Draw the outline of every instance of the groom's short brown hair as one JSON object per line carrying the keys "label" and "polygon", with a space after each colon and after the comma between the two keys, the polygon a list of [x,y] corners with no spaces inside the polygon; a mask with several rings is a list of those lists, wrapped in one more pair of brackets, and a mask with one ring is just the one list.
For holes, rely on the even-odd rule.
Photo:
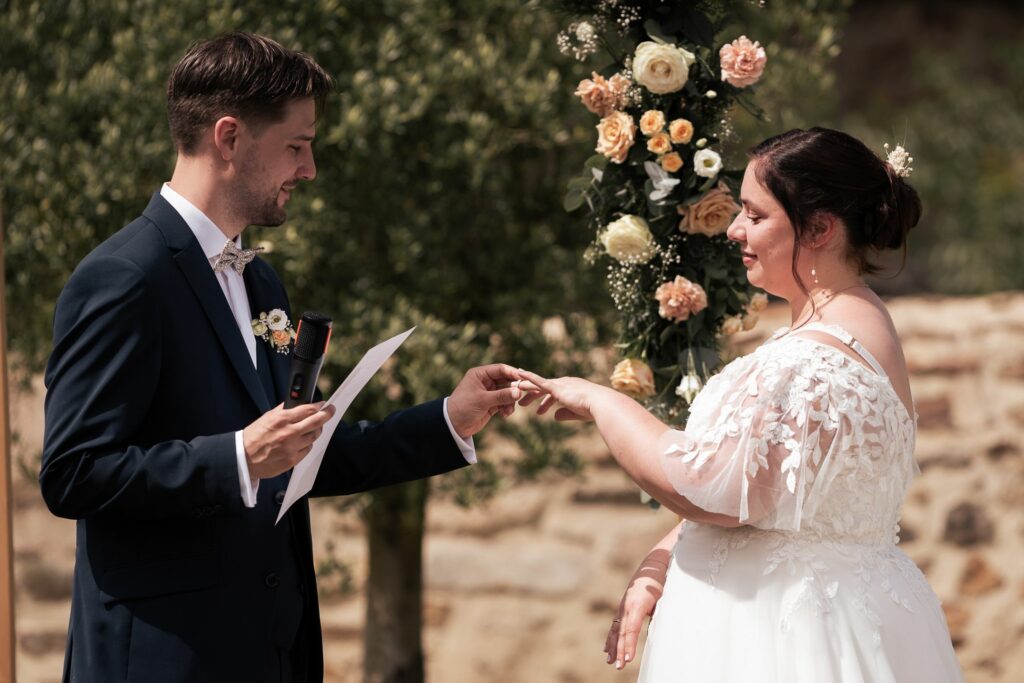
{"label": "groom's short brown hair", "polygon": [[204,129],[223,116],[237,116],[256,128],[283,120],[285,107],[292,100],[310,97],[314,99],[318,115],[322,110],[328,94],[333,88],[332,77],[308,55],[285,48],[271,39],[248,32],[233,32],[193,44],[172,71],[167,84],[167,104],[171,136],[179,151],[186,154],[194,152]]}

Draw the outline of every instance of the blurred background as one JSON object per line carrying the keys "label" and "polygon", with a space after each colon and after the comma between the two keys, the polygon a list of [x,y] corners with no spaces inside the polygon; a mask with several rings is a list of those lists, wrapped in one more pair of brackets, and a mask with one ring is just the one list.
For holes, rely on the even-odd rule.
{"label": "blurred background", "polygon": [[[414,324],[419,329],[350,412],[361,418],[382,418],[390,409],[447,394],[468,366],[498,360],[540,371],[606,377],[614,360],[615,318],[600,270],[581,258],[591,239],[582,215],[562,211],[563,189],[594,149],[594,119],[571,93],[591,69],[559,53],[554,38],[568,21],[540,0],[23,1],[0,0],[0,224],[3,228],[12,399],[19,680],[29,683],[59,681],[69,603],[75,525],[48,515],[35,484],[42,439],[42,380],[55,300],[72,269],[94,246],[135,217],[169,174],[175,161],[165,121],[163,86],[172,66],[194,40],[240,27],[310,53],[336,77],[340,88],[322,117],[315,146],[319,177],[297,190],[285,226],[247,231],[247,243],[262,243],[289,287],[293,310],[317,309],[333,314],[337,333],[323,382],[329,392],[369,345]],[[906,349],[920,417],[918,456],[923,472],[908,497],[902,544],[928,575],[943,603],[969,681],[1012,681],[1024,665],[1024,443],[1024,154],[1024,6],[1009,0],[966,3],[939,0],[735,2],[735,20],[721,30],[722,43],[742,33],[767,46],[768,69],[755,94],[765,120],[736,111],[726,159],[741,168],[745,150],[767,136],[790,128],[824,124],[854,133],[881,154],[883,143],[902,144],[915,156],[913,182],[926,211],[912,236],[904,268],[897,253],[873,284],[888,297]],[[617,471],[596,434],[521,415],[490,427],[479,441],[481,464],[436,480],[313,505],[329,681],[412,681],[402,671],[424,658],[428,681],[628,681],[636,676],[606,668],[601,650],[608,623],[636,563],[675,520],[640,504],[638,491]],[[788,319],[788,311],[773,305],[759,327],[732,340],[734,354],[751,348]],[[422,603],[422,629],[393,627]]]}

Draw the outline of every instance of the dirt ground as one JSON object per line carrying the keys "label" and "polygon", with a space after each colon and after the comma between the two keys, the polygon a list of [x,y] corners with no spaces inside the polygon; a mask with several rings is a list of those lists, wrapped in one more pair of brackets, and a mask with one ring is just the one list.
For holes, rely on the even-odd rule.
{"label": "dirt ground", "polygon": [[[441,500],[430,503],[425,547],[427,679],[433,683],[499,682],[504,683],[609,683],[635,680],[635,665],[620,673],[605,665],[601,648],[611,614],[637,561],[676,521],[670,513],[639,505],[637,489],[619,472],[593,430],[584,430],[574,439],[589,466],[579,479],[557,479],[506,490],[486,506],[465,510]],[[971,683],[1019,682],[1024,659],[1024,439],[1024,292],[966,299],[904,298],[889,302],[906,351],[920,419],[917,458],[923,472],[910,489],[903,517],[902,546],[925,572],[944,604],[959,658]],[[15,474],[15,505],[17,670],[19,683],[52,683],[60,680],[74,557],[74,523],[52,517],[43,505],[31,471]],[[328,503],[314,501],[313,523],[318,559],[334,556],[351,566],[355,591],[344,597],[323,597],[326,680],[336,683],[360,682],[366,552],[362,527],[354,513],[340,514]],[[42,438],[42,385],[37,379],[29,389],[11,391],[15,457],[29,464],[39,454]],[[773,305],[755,330],[735,339],[737,346],[749,349],[776,328],[788,323],[788,311]]]}

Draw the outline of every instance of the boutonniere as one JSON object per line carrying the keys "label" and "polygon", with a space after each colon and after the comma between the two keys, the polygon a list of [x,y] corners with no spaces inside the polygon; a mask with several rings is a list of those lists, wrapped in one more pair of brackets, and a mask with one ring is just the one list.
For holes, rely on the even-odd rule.
{"label": "boutonniere", "polygon": [[254,335],[268,343],[279,353],[286,354],[290,352],[291,344],[296,334],[286,313],[280,309],[273,309],[268,312],[260,313],[259,318],[252,321],[252,327]]}

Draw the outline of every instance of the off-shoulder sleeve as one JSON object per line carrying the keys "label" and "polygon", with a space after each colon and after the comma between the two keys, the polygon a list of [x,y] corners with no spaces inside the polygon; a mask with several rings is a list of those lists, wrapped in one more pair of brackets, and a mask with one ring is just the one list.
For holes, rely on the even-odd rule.
{"label": "off-shoulder sleeve", "polygon": [[739,522],[766,529],[799,530],[802,521],[813,514],[842,463],[837,454],[852,440],[879,442],[879,431],[855,417],[863,406],[855,405],[863,399],[837,370],[812,353],[798,353],[751,363],[733,376],[715,378],[724,381],[708,385],[697,400],[686,431],[669,430],[661,437],[658,448],[665,473],[676,491],[703,510],[739,518]]}

